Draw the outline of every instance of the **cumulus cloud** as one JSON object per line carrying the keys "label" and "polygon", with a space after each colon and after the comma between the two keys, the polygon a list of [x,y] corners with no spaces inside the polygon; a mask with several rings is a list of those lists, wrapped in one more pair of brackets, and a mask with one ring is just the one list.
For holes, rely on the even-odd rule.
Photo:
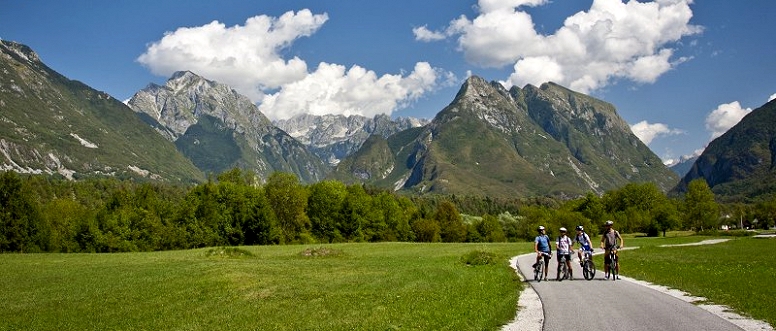
{"label": "cumulus cloud", "polygon": [[[512,64],[515,72],[501,84],[522,86],[526,84],[540,85],[549,79],[584,93],[604,87],[617,79],[626,79],[640,83],[652,83],[661,75],[688,58],[674,59],[673,45],[684,37],[700,33],[702,28],[689,23],[693,14],[690,8],[691,0],[679,0],[646,2],[613,0],[594,0],[589,10],[580,12],[566,18],[562,27],[549,36],[536,31],[531,15],[521,9],[525,6],[538,6],[546,4],[549,0],[480,0],[478,6],[479,13],[473,20],[461,15],[440,31],[423,31],[427,35],[433,35],[437,38],[415,38],[424,41],[438,40],[439,36],[457,37],[459,48],[468,62],[484,67],[501,67]],[[553,72],[548,75],[544,70],[548,68]]]}
{"label": "cumulus cloud", "polygon": [[451,82],[455,79],[452,75],[423,62],[418,62],[413,71],[405,76],[386,74],[380,77],[373,71],[357,66],[346,69],[343,65],[320,63],[316,71],[308,75],[303,79],[286,85],[278,92],[265,97],[259,108],[264,113],[270,118],[283,119],[302,113],[317,115],[332,113],[347,115],[361,115],[369,117],[383,113],[389,114],[394,110],[405,106],[437,86],[437,81]]}
{"label": "cumulus cloud", "polygon": [[137,60],[148,68],[156,75],[169,76],[176,71],[189,70],[212,80],[227,84],[255,101],[263,97],[263,90],[280,87],[285,84],[304,78],[307,73],[307,64],[297,57],[286,60],[281,57],[280,52],[291,45],[298,38],[312,35],[329,19],[326,13],[315,15],[305,9],[296,13],[288,12],[277,18],[264,15],[252,17],[246,20],[245,24],[228,27],[217,21],[198,27],[183,27],[171,32],[167,32],[162,39],[149,45],[146,51]]}
{"label": "cumulus cloud", "polygon": [[[389,114],[396,109],[404,107],[441,84],[446,84],[454,78],[451,74],[435,68],[424,62],[417,63],[412,73],[388,74],[379,77],[376,73],[356,65],[346,70],[344,66],[321,62],[314,72],[309,72],[307,62],[297,57],[285,59],[282,51],[292,46],[295,40],[313,35],[328,19],[328,14],[314,14],[309,10],[305,9],[295,12],[290,11],[278,17],[260,15],[247,19],[244,25],[228,27],[217,21],[198,27],[185,27],[166,33],[162,39],[148,45],[147,50],[137,60],[157,75],[168,76],[177,71],[188,70],[207,78],[230,86],[259,104],[260,110],[271,119],[287,118],[300,113],[360,115],[371,116],[380,113]],[[433,33],[424,38],[434,38]],[[422,35],[422,27],[416,32]]]}
{"label": "cumulus cloud", "polygon": [[772,100],[776,99],[776,93],[772,94],[768,99],[768,102],[772,101]]}
{"label": "cumulus cloud", "polygon": [[735,101],[730,103],[720,105],[707,116],[705,122],[706,128],[711,134],[711,138],[712,140],[722,135],[735,125],[745,116],[752,111],[750,108],[743,109],[738,101]]}
{"label": "cumulus cloud", "polygon": [[683,134],[684,131],[677,129],[673,129],[669,128],[666,124],[660,123],[649,123],[646,121],[642,121],[631,126],[632,131],[644,144],[648,145],[656,138],[665,136]]}

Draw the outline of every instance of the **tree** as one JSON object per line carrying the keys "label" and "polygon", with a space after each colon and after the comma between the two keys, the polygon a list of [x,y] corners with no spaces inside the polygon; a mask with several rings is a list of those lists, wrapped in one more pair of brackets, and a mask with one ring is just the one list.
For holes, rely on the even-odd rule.
{"label": "tree", "polygon": [[438,205],[436,213],[434,215],[433,219],[437,221],[440,227],[440,234],[442,242],[464,242],[466,238],[466,227],[459,213],[454,205],[448,201],[443,201]]}
{"label": "tree", "polygon": [[714,199],[714,195],[704,178],[697,178],[689,183],[684,198],[683,208],[685,220],[685,224],[690,226],[697,232],[715,227],[719,217],[719,206]]}
{"label": "tree", "polygon": [[475,228],[485,242],[505,242],[506,240],[502,226],[498,219],[494,216],[488,214],[484,214],[481,221],[476,223]]}
{"label": "tree", "polygon": [[321,241],[326,242],[339,242],[344,241],[343,236],[338,229],[337,224],[343,217],[343,206],[348,193],[345,184],[337,181],[326,180],[311,185],[309,188],[310,193],[308,199],[307,214],[310,219],[312,234]]}
{"label": "tree", "polygon": [[425,219],[421,218],[414,221],[411,225],[414,233],[418,242],[437,242],[441,241],[440,230],[439,224],[436,220],[430,219]]}
{"label": "tree", "polygon": [[672,201],[668,201],[667,203],[661,205],[653,212],[653,216],[655,221],[656,226],[656,230],[662,231],[664,238],[666,235],[666,231],[679,226],[680,220],[677,207],[676,202]]}
{"label": "tree", "polygon": [[305,235],[309,235],[310,223],[309,219],[305,212],[308,200],[308,193],[305,187],[300,184],[298,179],[294,174],[279,172],[274,172],[268,179],[264,187],[266,197],[277,219],[282,235],[283,242],[290,243],[303,239]]}
{"label": "tree", "polygon": [[0,252],[8,251],[21,252],[37,251],[46,248],[41,247],[41,240],[39,231],[40,220],[41,220],[39,208],[28,189],[24,185],[22,180],[15,172],[7,171],[0,174]]}

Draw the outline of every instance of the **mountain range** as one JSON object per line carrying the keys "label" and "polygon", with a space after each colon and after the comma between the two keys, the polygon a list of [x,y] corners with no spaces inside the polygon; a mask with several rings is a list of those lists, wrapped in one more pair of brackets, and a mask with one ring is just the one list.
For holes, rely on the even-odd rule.
{"label": "mountain range", "polygon": [[384,114],[379,114],[372,118],[358,115],[345,116],[341,115],[323,115],[319,116],[306,114],[301,114],[285,120],[272,121],[274,125],[288,133],[293,137],[310,148],[312,152],[331,166],[335,166],[344,158],[356,152],[371,135],[378,135],[384,138],[404,130],[425,125],[430,121],[424,119],[408,118],[401,117],[394,119]]}
{"label": "mountain range", "polygon": [[675,188],[678,178],[633,133],[611,104],[552,83],[506,89],[501,84],[473,76],[467,79],[454,99],[431,120],[405,118],[345,116],[300,116],[272,123],[252,102],[227,86],[186,71],[176,73],[163,85],[151,84],[137,93],[125,104],[80,82],[68,79],[45,65],[30,47],[10,41],[0,41],[0,169],[28,173],[41,173],[73,179],[100,176],[189,183],[205,181],[207,175],[238,167],[252,170],[263,178],[276,171],[291,172],[307,183],[330,179],[412,192],[514,196],[547,195],[567,197],[593,192],[599,194],[632,182],[652,182],[665,191],[682,192],[691,179],[704,178],[718,195],[739,200],[772,194],[776,187],[774,172],[776,104],[772,101],[748,114],[739,124],[711,143]]}
{"label": "mountain range", "polygon": [[499,83],[472,76],[464,84],[451,104],[446,107],[426,126],[403,131],[387,138],[372,136],[361,149],[338,164],[331,177],[347,182],[365,182],[382,187],[420,192],[457,193],[463,192],[492,196],[538,195],[577,196],[589,192],[602,193],[630,182],[645,181],[655,182],[662,190],[670,190],[678,179],[631,131],[627,123],[619,117],[612,105],[551,83],[507,90]]}
{"label": "mountain range", "polygon": [[27,46],[13,42],[0,40],[0,150],[2,154],[1,169],[25,173],[48,174],[74,179],[98,176],[109,176],[178,182],[194,182],[204,180],[204,175],[191,161],[178,152],[174,144],[160,135],[144,122],[126,105],[107,94],[93,89],[80,82],[68,79],[42,63],[36,53]]}
{"label": "mountain range", "polygon": [[191,72],[176,72],[163,86],[151,84],[134,95],[127,103],[144,121],[177,147],[179,151],[205,173],[220,173],[235,167],[251,170],[265,180],[272,172],[280,171],[294,173],[304,182],[311,183],[323,179],[328,170],[321,160],[305,146],[269,121],[248,98],[238,93],[227,85],[208,80]]}

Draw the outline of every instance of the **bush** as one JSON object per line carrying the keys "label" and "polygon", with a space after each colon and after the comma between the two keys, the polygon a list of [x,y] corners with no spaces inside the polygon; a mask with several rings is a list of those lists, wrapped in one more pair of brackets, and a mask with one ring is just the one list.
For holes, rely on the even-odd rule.
{"label": "bush", "polygon": [[222,247],[218,248],[214,248],[207,251],[206,256],[211,257],[236,258],[243,257],[249,257],[254,256],[252,253],[246,250],[235,247]]}
{"label": "bush", "polygon": [[465,264],[470,266],[489,265],[495,264],[498,259],[497,255],[493,253],[479,250],[473,251],[466,254],[461,258],[461,262]]}

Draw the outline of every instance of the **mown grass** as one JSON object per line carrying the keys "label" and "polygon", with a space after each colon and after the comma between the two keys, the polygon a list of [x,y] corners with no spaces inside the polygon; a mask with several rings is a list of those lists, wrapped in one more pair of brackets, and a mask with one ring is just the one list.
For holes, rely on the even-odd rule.
{"label": "mown grass", "polygon": [[[0,254],[0,329],[71,330],[387,330],[395,329],[416,330],[442,329],[457,330],[494,330],[513,319],[521,285],[507,261],[509,257],[530,251],[531,243],[509,244],[440,244],[382,243],[314,246],[266,246],[144,253],[96,254]],[[478,255],[498,256],[495,263],[469,264],[467,256]]]}
{"label": "mown grass", "polygon": [[765,321],[771,325],[776,327],[776,315],[772,314],[776,306],[776,287],[773,283],[776,267],[773,263],[772,253],[776,245],[776,239],[740,238],[724,237],[728,242],[710,245],[675,247],[659,247],[665,244],[677,244],[702,241],[711,237],[692,237],[656,238],[634,238],[625,242],[629,246],[640,246],[640,249],[621,251],[621,271],[624,275],[681,290],[707,299],[711,302],[728,306],[741,314]]}

